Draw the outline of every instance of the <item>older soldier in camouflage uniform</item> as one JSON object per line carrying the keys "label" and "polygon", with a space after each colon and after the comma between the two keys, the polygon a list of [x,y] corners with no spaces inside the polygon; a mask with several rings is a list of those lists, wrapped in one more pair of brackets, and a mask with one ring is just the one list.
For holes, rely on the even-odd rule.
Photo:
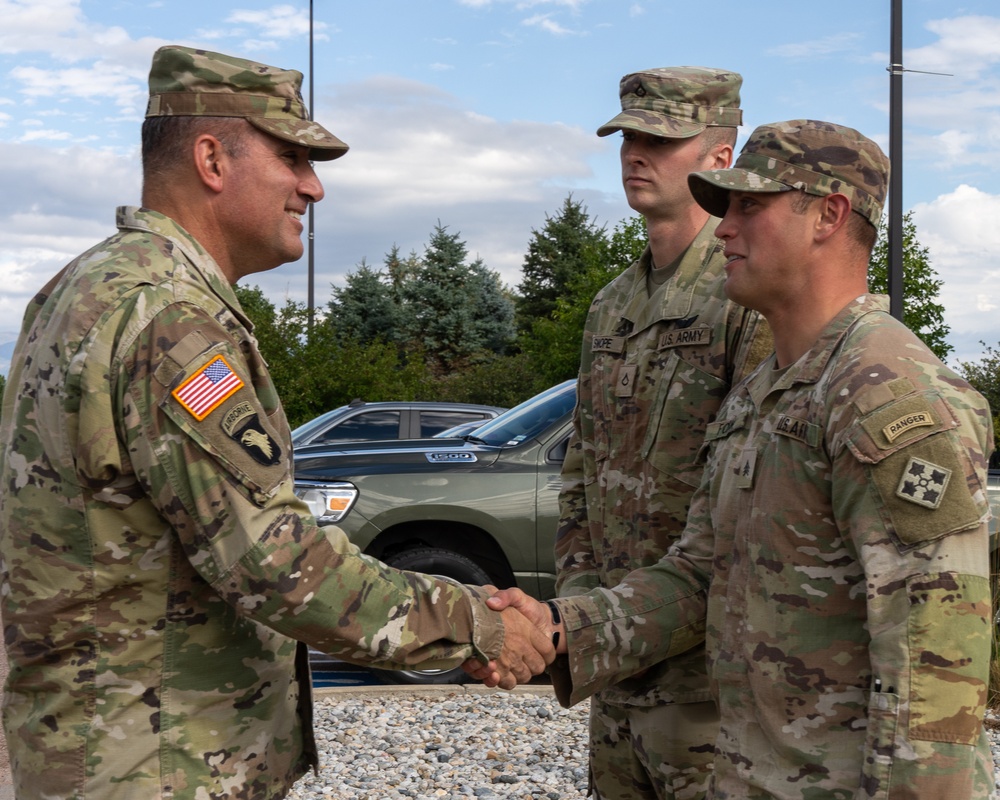
{"label": "older soldier in camouflage uniform", "polygon": [[301,74],[203,51],[167,46],[154,55],[143,143],[143,208],[119,208],[117,234],[76,259],[43,289],[28,308],[4,400],[0,456],[4,634],[10,666],[3,716],[18,798],[277,799],[317,760],[313,734],[306,643],[351,661],[397,667],[422,663],[454,665],[470,655],[507,654],[524,680],[551,660],[551,642],[520,617],[500,618],[472,589],[417,574],[394,571],[360,554],[337,529],[319,529],[292,492],[290,434],[274,387],[231,285],[241,277],[301,257],[301,214],[324,193],[309,161],[336,159],[348,147],[308,117],[300,96]]}
{"label": "older soldier in camouflage uniform", "polygon": [[[739,107],[741,76],[733,72],[695,67],[650,69],[625,76],[620,83],[621,113],[596,131],[601,136],[622,131],[621,158],[623,184],[630,206],[645,217],[650,242],[638,261],[596,295],[585,326],[573,435],[564,465],[557,544],[557,592],[564,597],[615,585],[630,571],[657,562],[683,530],[691,496],[699,481],[702,468],[697,456],[706,428],[735,379],[743,375],[759,317],[725,298],[722,243],[712,234],[718,222],[696,204],[686,182],[690,171],[729,166],[742,113]],[[655,665],[640,676],[610,687],[593,697],[590,722],[590,764],[593,797],[608,800],[697,800],[705,795],[719,719],[709,691],[704,648],[700,647]],[[565,665],[556,663],[552,674],[558,682]],[[755,365],[767,351],[751,354]]]}
{"label": "older soldier in camouflage uniform", "polygon": [[[722,718],[713,779],[716,799],[908,798],[981,800],[993,796],[991,747],[982,725],[992,650],[985,469],[993,438],[987,402],[886,311],[885,299],[866,294],[866,268],[886,190],[889,162],[875,144],[850,128],[822,122],[798,120],[762,126],[753,133],[734,168],[691,175],[692,193],[707,211],[724,217],[716,232],[726,243],[727,296],[761,311],[773,330],[776,353],[733,390],[706,434],[708,461],[684,536],[655,567],[635,572],[614,589],[558,600],[561,639],[568,638],[572,684],[561,691],[563,702],[575,702],[697,641],[707,608],[709,671]],[[508,591],[507,596],[549,628],[548,610]]]}

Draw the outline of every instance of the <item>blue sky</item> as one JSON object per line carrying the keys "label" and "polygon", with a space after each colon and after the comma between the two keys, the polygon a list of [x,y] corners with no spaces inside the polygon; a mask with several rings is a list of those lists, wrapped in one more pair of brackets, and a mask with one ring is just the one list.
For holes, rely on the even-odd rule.
{"label": "blue sky", "polygon": [[[622,199],[615,136],[601,139],[593,131],[618,111],[617,82],[624,73],[657,66],[702,65],[736,70],[744,75],[742,142],[757,124],[805,116],[854,126],[888,148],[890,0],[843,0],[832,6],[795,1],[698,3],[687,0],[314,0],[314,115],[352,147],[343,159],[317,166],[328,195],[316,208],[316,299],[321,306],[363,258],[377,266],[393,245],[421,252],[437,222],[460,234],[471,252],[515,287],[530,236],[571,192],[600,223],[611,226],[631,213]],[[150,57],[157,46],[170,43],[208,48],[305,72],[309,97],[308,1],[237,0],[138,2],[127,0],[0,0],[0,306],[0,350],[15,338],[23,308],[35,291],[70,258],[113,231],[114,206],[138,203],[140,182],[137,154]],[[904,57],[905,76],[903,196],[940,279],[954,359],[978,360],[981,340],[996,348],[1000,339],[1000,9],[995,0],[905,0]],[[276,303],[307,298],[305,259],[247,280],[264,288]]]}

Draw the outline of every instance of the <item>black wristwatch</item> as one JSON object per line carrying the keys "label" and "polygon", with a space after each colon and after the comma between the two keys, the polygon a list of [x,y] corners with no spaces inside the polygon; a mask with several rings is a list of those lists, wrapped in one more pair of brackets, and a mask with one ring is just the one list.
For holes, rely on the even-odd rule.
{"label": "black wristwatch", "polygon": [[[550,609],[553,625],[558,626],[562,620],[557,605],[551,600],[547,600],[546,603]],[[558,630],[554,630],[552,634],[552,642],[553,648],[557,648],[558,646],[560,634]]]}

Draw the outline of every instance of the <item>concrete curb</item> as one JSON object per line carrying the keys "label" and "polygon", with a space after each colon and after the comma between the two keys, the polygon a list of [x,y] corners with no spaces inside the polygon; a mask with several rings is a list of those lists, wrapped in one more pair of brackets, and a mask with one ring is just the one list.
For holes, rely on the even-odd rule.
{"label": "concrete curb", "polygon": [[[4,735],[0,735],[0,800],[15,800],[14,788],[10,769],[6,739]],[[0,646],[0,697],[2,697],[2,688],[5,684],[8,671],[8,667],[5,648]]]}
{"label": "concrete curb", "polygon": [[379,685],[348,687],[324,687],[312,689],[315,700],[330,696],[347,695],[376,695],[380,696],[397,695],[417,695],[423,697],[446,697],[458,694],[476,695],[499,694],[522,694],[540,696],[553,694],[553,686],[544,684],[519,686],[512,690],[491,689],[479,684],[445,685],[411,685],[405,684],[391,685]]}

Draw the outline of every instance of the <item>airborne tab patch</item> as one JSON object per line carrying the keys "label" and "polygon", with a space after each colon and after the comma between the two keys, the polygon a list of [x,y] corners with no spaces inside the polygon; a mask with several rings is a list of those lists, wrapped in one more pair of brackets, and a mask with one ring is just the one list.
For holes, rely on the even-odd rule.
{"label": "airborne tab patch", "polygon": [[201,421],[230,396],[243,387],[244,383],[222,355],[218,355],[173,391],[172,395],[182,407],[194,416],[196,420]]}
{"label": "airborne tab patch", "polygon": [[915,457],[911,457],[904,471],[896,490],[896,495],[902,499],[932,509],[937,509],[941,504],[952,473],[951,470]]}
{"label": "airborne tab patch", "polygon": [[226,411],[220,424],[227,435],[241,446],[253,459],[266,466],[273,466],[281,460],[282,451],[278,444],[265,430],[257,414],[256,410],[250,403],[242,402]]}

